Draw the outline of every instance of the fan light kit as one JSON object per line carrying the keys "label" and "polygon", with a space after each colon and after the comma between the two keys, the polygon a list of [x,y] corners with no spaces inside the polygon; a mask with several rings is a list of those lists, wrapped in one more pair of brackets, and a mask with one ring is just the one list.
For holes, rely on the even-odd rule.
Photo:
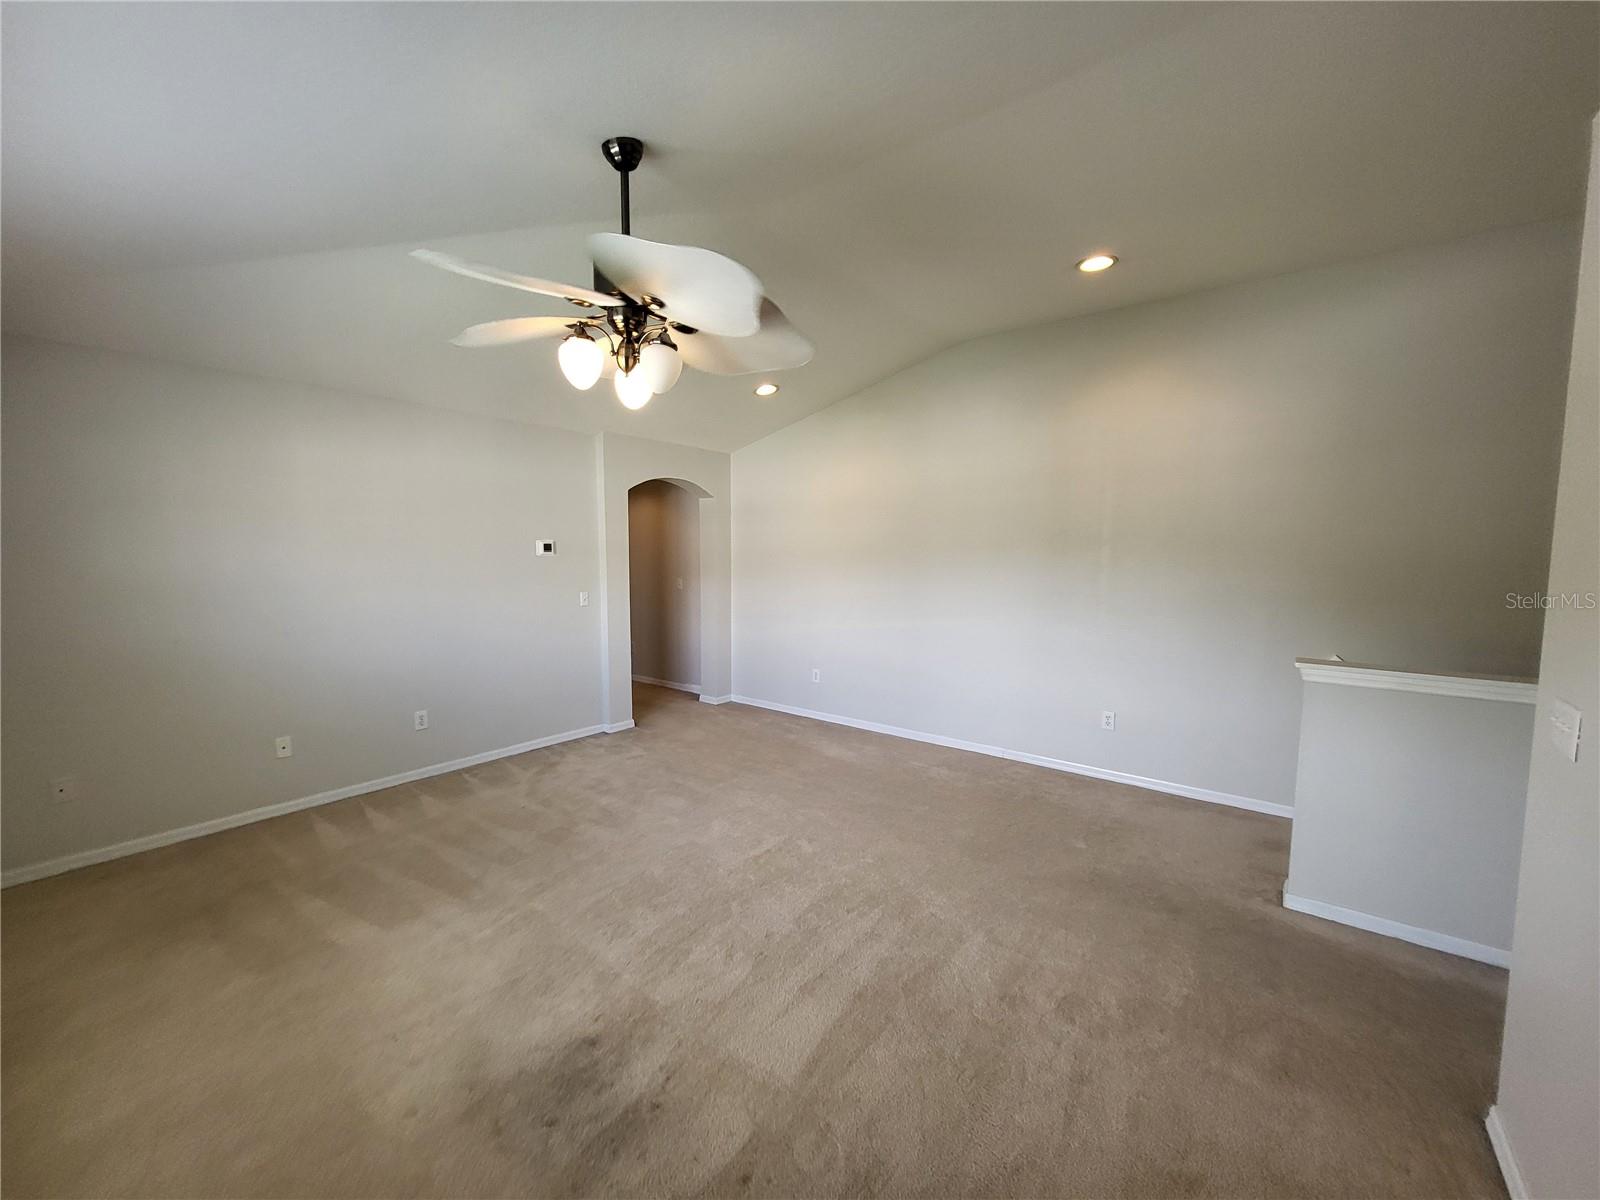
{"label": "fan light kit", "polygon": [[[762,373],[802,366],[812,358],[813,348],[768,297],[756,276],[734,260],[701,248],[652,242],[631,236],[629,176],[643,158],[644,144],[634,137],[612,137],[602,142],[602,155],[620,174],[620,233],[597,233],[587,240],[594,267],[592,288],[563,284],[477,264],[423,248],[411,253],[421,261],[477,280],[565,300],[583,311],[580,315],[517,317],[472,326],[452,340],[457,345],[471,348],[498,346],[566,334],[557,351],[558,366],[572,387],[586,391],[609,374],[620,403],[635,411],[676,384],[685,365],[717,376]],[[763,383],[755,394],[773,395],[778,385]]]}
{"label": "fan light kit", "polygon": [[1097,253],[1079,260],[1076,265],[1078,270],[1087,273],[1097,273],[1108,269],[1117,264],[1118,260],[1117,256],[1105,253]]}

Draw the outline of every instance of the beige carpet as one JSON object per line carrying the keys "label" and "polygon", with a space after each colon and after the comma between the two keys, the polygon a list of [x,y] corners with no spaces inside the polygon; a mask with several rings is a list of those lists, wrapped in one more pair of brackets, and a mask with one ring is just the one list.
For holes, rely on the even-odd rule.
{"label": "beige carpet", "polygon": [[1277,904],[1290,830],[1286,821],[732,705],[715,708],[658,688],[639,689],[636,731],[580,741],[12,889],[3,898],[3,1182],[5,1194],[195,1196],[1500,1196],[1480,1118],[1491,1097],[1504,991],[1503,972],[1283,911]]}

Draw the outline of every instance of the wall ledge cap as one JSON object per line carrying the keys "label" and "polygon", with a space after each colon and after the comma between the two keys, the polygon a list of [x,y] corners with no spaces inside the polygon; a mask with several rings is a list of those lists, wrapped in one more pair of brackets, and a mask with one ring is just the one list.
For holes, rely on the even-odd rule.
{"label": "wall ledge cap", "polygon": [[1295,664],[1304,682],[1339,685],[1518,703],[1535,704],[1537,696],[1537,679],[1520,677],[1441,672],[1417,672],[1371,664],[1349,663],[1337,660],[1297,658]]}

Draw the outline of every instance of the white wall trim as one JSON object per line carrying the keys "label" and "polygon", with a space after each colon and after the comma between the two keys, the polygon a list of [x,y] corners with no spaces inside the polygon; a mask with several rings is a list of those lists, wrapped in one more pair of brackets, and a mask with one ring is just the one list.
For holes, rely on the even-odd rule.
{"label": "white wall trim", "polygon": [[605,726],[593,725],[397,774],[261,807],[170,830],[5,871],[0,880],[0,886],[9,887],[256,822],[505,758],[607,731]]}
{"label": "white wall trim", "polygon": [[621,732],[635,728],[635,723],[633,719],[629,719],[625,721],[608,724],[597,728],[597,731],[602,731],[608,734]]}
{"label": "white wall trim", "polygon": [[769,710],[921,742],[977,753],[1113,782],[1128,784],[1149,790],[1292,819],[1292,806],[1160,780],[995,746],[967,741],[758,699],[735,694],[730,698],[735,702]]}
{"label": "white wall trim", "polygon": [[1511,1200],[1530,1200],[1530,1194],[1516,1161],[1508,1136],[1503,1124],[1497,1105],[1491,1105],[1485,1117],[1485,1126]]}
{"label": "white wall trim", "polygon": [[700,702],[716,705],[728,703],[736,699],[732,694],[720,696],[709,696],[702,693],[700,696]]}
{"label": "white wall trim", "polygon": [[1304,682],[1423,693],[1457,697],[1534,704],[1537,696],[1537,682],[1498,677],[1418,673],[1362,664],[1348,664],[1325,660],[1297,659],[1296,666]]}
{"label": "white wall trim", "polygon": [[1512,951],[1473,942],[1465,939],[1285,892],[1282,899],[1283,907],[1298,912],[1495,966],[1510,968]]}
{"label": "white wall trim", "polygon": [[700,694],[701,690],[699,686],[658,679],[635,674],[631,677],[634,682],[673,689],[696,695]]}

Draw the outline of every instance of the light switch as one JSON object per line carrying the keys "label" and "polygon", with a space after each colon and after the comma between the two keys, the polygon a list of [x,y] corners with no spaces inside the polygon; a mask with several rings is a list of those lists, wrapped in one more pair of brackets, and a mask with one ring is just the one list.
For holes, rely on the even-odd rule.
{"label": "light switch", "polygon": [[1575,707],[1561,700],[1552,698],[1549,707],[1547,731],[1552,742],[1564,757],[1575,763],[1578,759],[1582,713]]}

